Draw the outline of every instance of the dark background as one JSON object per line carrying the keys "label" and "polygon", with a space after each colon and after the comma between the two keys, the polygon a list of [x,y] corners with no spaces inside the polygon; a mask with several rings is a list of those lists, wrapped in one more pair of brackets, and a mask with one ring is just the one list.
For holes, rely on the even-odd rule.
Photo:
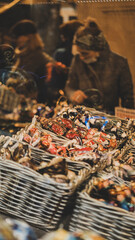
{"label": "dark background", "polygon": [[62,18],[59,14],[60,5],[58,4],[52,5],[54,6],[43,4],[28,5],[22,4],[18,4],[0,15],[0,43],[2,43],[8,40],[9,29],[18,21],[24,19],[29,19],[33,20],[36,24],[38,29],[38,31],[42,39],[45,44],[45,51],[51,55],[53,54],[56,48],[60,46],[59,27],[59,26],[62,22]]}

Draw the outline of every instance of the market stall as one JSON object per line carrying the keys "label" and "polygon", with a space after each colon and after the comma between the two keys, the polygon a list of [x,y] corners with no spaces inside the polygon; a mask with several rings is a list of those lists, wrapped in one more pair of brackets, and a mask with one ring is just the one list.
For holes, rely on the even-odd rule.
{"label": "market stall", "polygon": [[[129,37],[132,31],[131,17],[129,30],[122,31],[125,41],[125,45],[119,47],[121,56],[117,53],[112,52],[110,42],[105,38],[108,33],[108,40],[116,29],[111,27],[115,24],[110,19],[111,14],[115,17],[122,10],[120,18],[126,11],[127,3],[118,4],[118,8],[111,3],[102,7],[95,3],[91,3],[92,9],[86,8],[86,16],[94,16],[93,4],[96,4],[96,13],[97,19],[101,19],[101,28],[95,20],[84,19],[84,3],[80,6],[80,2],[72,1],[65,2],[55,1],[55,3],[44,1],[38,5],[36,0],[30,6],[30,1],[21,1],[17,0],[7,5],[3,3],[0,9],[0,16],[4,25],[4,30],[0,30],[0,73],[0,215],[6,219],[0,219],[0,236],[11,239],[20,240],[18,232],[22,232],[23,239],[58,240],[70,239],[75,240],[84,239],[131,240],[135,239],[135,109],[129,109],[134,107],[133,81],[131,75],[129,65],[134,73],[132,51],[127,51],[126,42],[130,42]],[[6,20],[10,7],[15,7],[11,13],[12,22]],[[121,20],[117,20],[119,32],[122,28]],[[124,56],[123,51],[129,58],[129,64]],[[29,226],[33,228],[38,235],[36,236]],[[110,25],[102,21],[107,18]],[[133,12],[130,5],[127,10]],[[112,37],[112,46],[115,47],[114,41]],[[80,32],[75,33],[81,25]],[[16,11],[16,19],[12,18]],[[128,39],[124,36],[129,32]],[[114,15],[112,9],[117,10]],[[20,9],[22,13],[19,17]]]}
{"label": "market stall", "polygon": [[133,239],[134,235],[135,209],[134,155],[135,139],[134,131],[135,123],[133,119],[121,119],[85,106],[69,106],[60,106],[55,109],[55,114],[49,118],[41,116],[35,115],[30,123],[11,137],[5,136],[0,136],[0,153],[1,157],[0,161],[1,171],[0,179],[1,185],[1,196],[0,211],[7,214],[24,220],[34,226],[46,231],[51,231],[59,227],[63,223],[63,227],[71,231],[88,230],[95,231],[106,239],[110,239],[117,236],[124,239]]}

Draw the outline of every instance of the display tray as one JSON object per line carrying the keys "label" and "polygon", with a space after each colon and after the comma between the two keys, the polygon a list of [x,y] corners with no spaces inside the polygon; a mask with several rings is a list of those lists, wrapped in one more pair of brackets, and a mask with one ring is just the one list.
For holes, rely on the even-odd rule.
{"label": "display tray", "polygon": [[[27,125],[25,128],[20,130],[14,137],[16,140],[21,141],[27,142],[29,144],[29,148],[31,152],[31,156],[34,160],[35,162],[48,161],[49,161],[57,155],[61,156],[64,156],[69,165],[70,170],[76,171],[77,172],[82,169],[85,168],[89,170],[90,174],[92,174],[96,172],[100,169],[104,169],[107,165],[111,163],[111,162],[110,158],[113,157],[113,152],[111,151],[108,153],[101,153],[92,151],[90,152],[85,150],[85,146],[84,148],[82,144],[80,146],[75,138],[71,140],[63,136],[59,136],[56,134],[52,132],[42,128],[35,124],[36,118],[34,117],[32,121],[32,124]],[[52,143],[57,147],[64,148],[65,152],[61,153],[61,155],[57,152],[56,151],[56,155],[53,154],[49,152],[49,148],[44,148],[44,149],[38,146],[38,141],[40,141],[41,137],[43,134],[48,135],[52,138]],[[37,130],[40,137],[35,142],[34,138],[34,134],[31,138],[29,130],[36,126]],[[30,137],[30,141],[26,139],[25,135],[26,136]],[[78,151],[79,149],[80,147],[80,152]],[[71,149],[71,153],[70,155],[70,151]]]}
{"label": "display tray", "polygon": [[1,197],[0,210],[7,214],[11,214],[12,216],[19,217],[32,224],[41,228],[48,230],[55,229],[58,225],[63,210],[72,192],[72,186],[67,186],[63,184],[59,185],[49,179],[46,179],[38,174],[17,164],[13,163],[9,160],[3,161],[3,159],[0,159],[1,175],[0,177],[1,181]]}
{"label": "display tray", "polygon": [[131,239],[135,239],[135,214],[124,211],[123,209],[110,206],[104,204],[92,198],[86,193],[79,193],[76,203],[76,206],[69,225],[69,230],[71,231],[84,230],[93,230],[95,231],[107,239],[119,239],[124,240]]}
{"label": "display tray", "polygon": [[[0,185],[1,189],[0,200],[0,211],[13,216],[18,217],[35,226],[45,230],[46,231],[50,231],[58,228],[58,227],[61,222],[62,215],[70,199],[76,190],[85,180],[89,175],[88,169],[84,168],[79,170],[74,178],[70,182],[64,183],[58,183],[52,178],[47,177],[42,175],[35,171],[12,160],[8,160],[4,154],[0,159]],[[8,148],[12,151],[19,146],[16,144],[24,144],[24,155],[28,154],[29,150],[29,145],[23,142],[19,142],[13,138],[1,136],[1,140],[0,147],[6,149],[12,140],[13,145]],[[68,168],[70,170],[70,163],[67,162]],[[48,158],[48,162],[52,160]]]}
{"label": "display tray", "polygon": [[[88,187],[92,180],[90,180],[89,184],[88,184],[83,192],[79,193],[78,194],[76,201],[76,203],[71,219],[69,223],[69,230],[71,231],[84,230],[93,230],[95,231],[106,239],[110,240],[114,239],[127,240],[135,239],[135,212],[133,213],[127,211],[121,208],[112,206],[104,203],[93,198],[89,195],[89,187]],[[119,180],[115,176],[115,180],[119,182]]]}
{"label": "display tray", "polygon": [[0,183],[1,187],[0,202],[0,210],[6,214],[10,214],[15,217],[19,217],[27,222],[47,231],[57,228],[61,220],[61,216],[68,201],[71,196],[75,190],[76,186],[81,179],[76,180],[76,182],[71,182],[68,184],[61,184],[56,182],[52,179],[43,176],[28,168],[21,165],[10,160],[4,160],[0,158]]}

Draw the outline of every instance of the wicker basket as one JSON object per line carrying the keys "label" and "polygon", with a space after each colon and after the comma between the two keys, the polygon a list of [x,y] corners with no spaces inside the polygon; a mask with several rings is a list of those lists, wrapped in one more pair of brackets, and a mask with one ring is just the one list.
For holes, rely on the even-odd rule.
{"label": "wicker basket", "polygon": [[[73,143],[77,142],[74,140],[72,140],[72,141],[62,136],[58,136],[54,133],[45,129],[43,129],[37,125],[35,126],[38,128],[39,132],[45,132],[45,133],[50,135],[52,137],[53,141],[53,143],[55,143],[57,145],[63,144],[67,144],[69,141]],[[35,118],[34,117],[32,123],[27,125],[24,130],[24,128],[23,127],[20,131],[19,130],[15,136],[14,134],[14,138],[18,140],[23,140],[24,135],[25,133],[27,134],[29,130],[29,128],[31,125],[32,124],[33,124]]]}
{"label": "wicker basket", "polygon": [[6,214],[10,214],[16,217],[22,218],[27,222],[34,225],[47,231],[52,230],[57,228],[60,222],[63,211],[66,206],[69,199],[74,192],[77,186],[82,182],[85,175],[85,173],[83,177],[83,172],[80,173],[73,182],[68,183],[58,183],[52,179],[43,176],[28,168],[21,165],[10,160],[5,160],[0,157],[0,184],[1,188],[0,201],[0,211],[2,211]]}
{"label": "wicker basket", "polygon": [[[100,168],[103,169],[107,166],[106,165],[110,164],[111,163],[110,159],[111,153],[110,151],[109,154],[105,153],[106,154],[100,154],[100,158],[99,162],[92,167],[91,166],[88,162],[92,161],[92,157],[96,157],[96,155],[93,151],[93,156],[92,153],[78,156],[74,156],[73,158],[69,157],[66,157],[66,161],[68,162],[69,169],[77,172],[82,169],[84,168],[88,169],[90,174],[93,173],[97,172]],[[39,125],[37,123],[36,127],[38,127],[39,132],[44,132],[48,134],[52,137],[52,142],[56,144],[56,146],[59,145],[61,145],[67,149],[73,148],[77,146],[78,146],[76,141],[75,139],[71,140],[68,139],[62,136],[58,136],[50,131],[45,130],[37,126]],[[49,161],[56,156],[46,151],[33,146],[34,145],[30,143],[29,146],[30,151],[31,149],[31,156],[33,160],[39,162],[42,161]],[[17,141],[21,141],[22,143],[25,133],[27,134],[29,130],[28,130],[31,125],[29,127],[28,125],[25,129],[21,129],[14,137]],[[36,120],[36,117],[34,117],[32,121],[32,124],[35,124]]]}
{"label": "wicker basket", "polygon": [[[0,184],[1,188],[0,199],[0,211],[2,211],[6,214],[10,214],[16,217],[19,217],[23,219],[27,222],[47,231],[56,229],[61,221],[62,214],[71,197],[75,191],[85,180],[89,175],[89,170],[82,166],[78,171],[74,170],[78,175],[69,183],[59,183],[52,179],[44,176],[27,167],[22,166],[22,165],[11,160],[7,160],[5,156],[2,157],[0,157]],[[13,145],[10,147],[11,151],[17,147],[19,143],[24,144],[24,155],[29,154],[29,145],[25,143],[20,142],[15,139],[8,137],[1,136],[0,141],[0,148],[6,148],[12,140]],[[50,158],[46,156],[46,160],[49,161],[52,159],[53,155]],[[68,161],[68,169],[70,169],[70,164]]]}
{"label": "wicker basket", "polygon": [[[2,136],[4,135],[0,136],[0,149],[9,147],[9,148],[11,151],[17,148],[19,144],[23,145],[24,151],[24,156],[29,156],[34,162],[39,164],[39,163],[44,161],[45,162],[49,163],[53,158],[59,157],[63,158],[62,156],[54,155],[41,149],[39,149],[30,145],[27,143],[8,136]],[[75,172],[77,174],[79,174],[83,172],[83,174],[84,176],[86,171],[86,176],[87,176],[91,175],[89,174],[94,172],[100,167],[98,166],[102,164],[103,168],[105,168],[107,160],[107,155],[105,159],[104,155],[102,159],[101,157],[102,163],[100,163],[96,166],[93,168],[91,168],[89,164],[85,162],[81,161],[73,161],[69,159],[71,158],[64,158],[66,161],[68,165],[68,169]],[[12,141],[12,146],[13,147],[9,146]],[[4,153],[3,157],[6,158],[5,154]],[[70,145],[70,140],[69,143]],[[71,142],[72,144],[72,141]]]}
{"label": "wicker basket", "polygon": [[[110,164],[110,160],[111,156],[110,154],[105,154],[101,155],[99,160],[96,165],[91,166],[87,161],[89,158],[89,156],[88,155],[84,156],[80,156],[79,158],[72,160],[68,157],[64,157],[64,159],[65,159],[68,166],[68,169],[74,172],[78,175],[78,186],[86,184],[91,176],[100,170],[100,171],[105,169],[108,164]],[[49,162],[54,158],[58,156],[56,155],[54,155],[47,152],[41,149],[39,149],[30,145],[25,142],[6,136],[1,136],[0,139],[0,148],[4,147],[5,148],[11,143],[9,142],[13,142],[13,146],[11,147],[11,151],[15,148],[21,143],[24,147],[24,153],[25,157],[27,154],[34,162],[38,164],[43,161],[48,163]],[[68,141],[67,144],[72,144],[72,140],[70,141]],[[63,159],[62,155],[58,157],[62,157]]]}
{"label": "wicker basket", "polygon": [[120,240],[135,239],[135,213],[131,213],[123,209],[109,205],[107,205],[89,196],[88,184],[87,186],[83,192],[79,193],[76,201],[76,205],[73,212],[70,223],[69,224],[69,230],[71,231],[84,230],[93,230],[95,231],[106,239],[112,240],[113,239]]}
{"label": "wicker basket", "polygon": [[6,87],[1,86],[0,89],[0,108],[3,110],[10,112],[12,112],[14,109],[15,108],[19,105],[20,101],[20,96],[17,94],[13,92],[8,89],[4,88]]}

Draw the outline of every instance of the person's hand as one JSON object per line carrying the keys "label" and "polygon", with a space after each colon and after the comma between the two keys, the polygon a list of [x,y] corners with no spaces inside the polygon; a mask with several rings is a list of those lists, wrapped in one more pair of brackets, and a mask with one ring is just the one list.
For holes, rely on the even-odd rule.
{"label": "person's hand", "polygon": [[83,91],[79,90],[78,90],[76,91],[75,91],[71,98],[71,101],[76,104],[82,104],[87,97]]}
{"label": "person's hand", "polygon": [[55,68],[57,72],[58,73],[62,72],[61,71],[66,73],[67,72],[67,68],[66,65],[65,65],[60,62],[50,62],[46,64],[47,75],[46,78],[46,82],[50,82],[52,77],[52,69]]}

